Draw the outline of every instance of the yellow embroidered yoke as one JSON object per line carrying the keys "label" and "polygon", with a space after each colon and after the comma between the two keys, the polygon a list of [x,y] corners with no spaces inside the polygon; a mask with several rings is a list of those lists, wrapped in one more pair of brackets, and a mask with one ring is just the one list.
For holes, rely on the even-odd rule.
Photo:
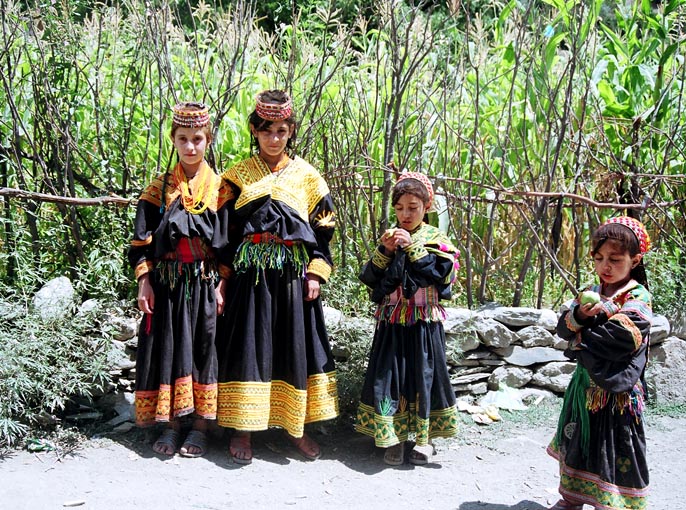
{"label": "yellow embroidered yoke", "polygon": [[303,245],[307,250],[306,272],[317,275],[325,281],[330,277],[332,262],[329,244],[335,228],[335,214],[328,186],[317,170],[303,159],[296,157],[276,172],[272,172],[258,154],[249,159],[239,162],[224,173],[222,177],[231,183],[240,191],[235,204],[235,213],[245,221],[242,234],[244,237],[267,233],[272,235],[290,245]]}

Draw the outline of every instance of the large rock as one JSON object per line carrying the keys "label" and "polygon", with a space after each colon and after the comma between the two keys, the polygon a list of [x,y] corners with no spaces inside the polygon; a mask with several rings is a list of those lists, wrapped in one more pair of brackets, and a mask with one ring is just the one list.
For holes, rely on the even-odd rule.
{"label": "large rock", "polygon": [[498,390],[503,385],[513,388],[520,388],[529,383],[533,376],[532,370],[519,367],[504,367],[497,367],[491,374],[488,380],[488,386],[489,390]]}
{"label": "large rock", "polygon": [[541,326],[535,325],[526,327],[518,331],[518,337],[524,347],[550,347],[555,345],[556,341],[555,337],[546,329]]}
{"label": "large rock", "polygon": [[531,383],[534,385],[545,388],[558,393],[564,393],[571,379],[576,367],[576,363],[572,362],[553,362],[545,365],[538,370],[533,376]]}
{"label": "large rock", "polygon": [[508,364],[520,366],[528,366],[541,363],[548,363],[556,361],[565,361],[567,360],[562,351],[548,347],[540,347],[526,348],[519,346],[513,346],[509,348],[496,350],[497,353],[502,356]]}
{"label": "large rock", "polygon": [[462,308],[446,308],[446,318],[443,322],[445,333],[451,335],[458,335],[475,331],[474,325],[475,321],[478,317],[476,313],[468,309]]}
{"label": "large rock", "polygon": [[465,333],[446,333],[446,342],[449,349],[451,348],[456,352],[468,352],[476,349],[482,344],[478,336],[475,332],[467,332]]}
{"label": "large rock", "polygon": [[509,346],[518,338],[516,333],[512,331],[499,322],[489,318],[482,318],[475,323],[475,328],[479,337],[484,345],[495,348],[504,348]]}
{"label": "large rock", "polygon": [[651,327],[650,332],[650,341],[653,346],[663,342],[667,338],[669,337],[671,328],[669,320],[665,316],[659,315],[655,315],[653,318]]}
{"label": "large rock", "polygon": [[686,313],[683,309],[679,309],[674,316],[670,318],[671,328],[671,334],[681,339],[686,339]]}
{"label": "large rock", "polygon": [[67,277],[58,277],[45,284],[35,295],[32,302],[32,306],[43,320],[48,321],[55,320],[66,316],[72,313],[74,304],[74,289],[70,281]]}
{"label": "large rock", "polygon": [[333,328],[341,324],[345,319],[345,315],[340,311],[332,307],[322,306],[323,310],[324,320],[327,328]]}
{"label": "large rock", "polygon": [[650,349],[650,360],[646,372],[646,378],[650,396],[661,404],[682,404],[686,403],[686,366],[686,341],[676,337],[670,337],[662,343]]}
{"label": "large rock", "polygon": [[479,316],[490,318],[508,326],[516,328],[537,325],[542,327],[549,331],[554,331],[557,325],[558,317],[554,311],[547,309],[541,309],[521,307],[486,307],[479,310]]}
{"label": "large rock", "polygon": [[138,319],[127,317],[118,317],[114,316],[110,318],[109,323],[112,326],[114,339],[120,341],[127,341],[134,338],[138,334],[139,323]]}

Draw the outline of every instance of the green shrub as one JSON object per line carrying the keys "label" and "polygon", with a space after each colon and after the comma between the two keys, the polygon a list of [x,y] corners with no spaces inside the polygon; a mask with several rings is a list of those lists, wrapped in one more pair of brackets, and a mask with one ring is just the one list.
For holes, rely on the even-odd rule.
{"label": "green shrub", "polygon": [[103,311],[66,317],[60,320],[46,322],[25,306],[23,312],[4,317],[0,324],[0,449],[15,446],[26,436],[42,430],[54,429],[59,422],[59,413],[65,409],[71,397],[88,397],[105,386],[109,380],[108,356],[111,349],[109,335],[102,325],[101,318]]}
{"label": "green shrub", "polygon": [[330,326],[328,331],[333,351],[337,364],[337,385],[341,417],[345,420],[354,418],[361,393],[374,331],[374,322],[371,316],[367,319],[346,319],[333,326]]}

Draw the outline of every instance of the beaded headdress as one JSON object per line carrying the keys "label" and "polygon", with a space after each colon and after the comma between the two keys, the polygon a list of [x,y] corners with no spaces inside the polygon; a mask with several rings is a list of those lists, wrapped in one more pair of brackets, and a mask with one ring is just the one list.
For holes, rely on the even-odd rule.
{"label": "beaded headdress", "polygon": [[262,100],[263,96],[267,91],[262,91],[256,97],[256,105],[255,110],[258,116],[263,119],[269,121],[279,121],[288,119],[292,114],[292,101],[290,97],[286,92],[282,93],[286,96],[286,101],[281,103],[276,103],[266,102]]}
{"label": "beaded headdress", "polygon": [[177,104],[172,108],[173,114],[173,124],[180,127],[195,128],[200,128],[208,125],[210,120],[209,113],[209,108],[205,103],[199,102],[182,102]]}
{"label": "beaded headdress", "polygon": [[420,182],[424,185],[427,190],[429,197],[429,206],[433,204],[434,192],[433,187],[429,179],[425,174],[418,172],[402,172],[398,178],[398,183],[402,180],[410,178],[416,180]]}
{"label": "beaded headdress", "polygon": [[633,218],[625,216],[611,218],[604,222],[603,225],[612,224],[620,224],[627,227],[632,230],[638,240],[639,244],[640,253],[644,254],[650,250],[651,242],[649,235],[644,225],[639,221]]}

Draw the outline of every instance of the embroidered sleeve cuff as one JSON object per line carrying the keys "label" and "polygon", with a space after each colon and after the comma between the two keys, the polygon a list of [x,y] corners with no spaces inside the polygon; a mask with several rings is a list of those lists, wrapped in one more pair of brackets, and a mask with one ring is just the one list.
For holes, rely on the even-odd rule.
{"label": "embroidered sleeve cuff", "polygon": [[148,236],[146,239],[142,240],[133,239],[130,243],[132,247],[140,247],[150,245],[152,242],[152,236]]}
{"label": "embroidered sleeve cuff", "polygon": [[233,272],[231,268],[223,264],[219,264],[218,269],[219,274],[221,278],[228,279],[232,276]]}
{"label": "embroidered sleeve cuff", "polygon": [[138,264],[135,269],[135,276],[137,280],[143,275],[152,272],[154,267],[153,263],[150,261],[145,261]]}
{"label": "embroidered sleeve cuff", "polygon": [[332,270],[331,266],[327,262],[322,259],[317,258],[311,260],[308,265],[306,272],[319,276],[325,282],[327,282],[331,274]]}
{"label": "embroidered sleeve cuff", "polygon": [[605,312],[608,318],[612,317],[614,315],[618,312],[619,312],[620,308],[614,301],[609,300],[603,303],[603,309]]}
{"label": "embroidered sleeve cuff", "polygon": [[375,266],[383,269],[387,267],[391,263],[392,258],[387,256],[381,251],[383,247],[377,247],[373,254],[372,262]]}
{"label": "embroidered sleeve cuff", "polygon": [[403,249],[407,254],[408,257],[411,262],[414,262],[428,255],[429,253],[423,244],[419,243],[420,242],[415,242],[404,248]]}
{"label": "embroidered sleeve cuff", "polygon": [[571,331],[577,332],[583,328],[583,324],[577,321],[575,314],[575,310],[578,305],[573,305],[568,312],[565,317],[565,323],[568,329]]}

